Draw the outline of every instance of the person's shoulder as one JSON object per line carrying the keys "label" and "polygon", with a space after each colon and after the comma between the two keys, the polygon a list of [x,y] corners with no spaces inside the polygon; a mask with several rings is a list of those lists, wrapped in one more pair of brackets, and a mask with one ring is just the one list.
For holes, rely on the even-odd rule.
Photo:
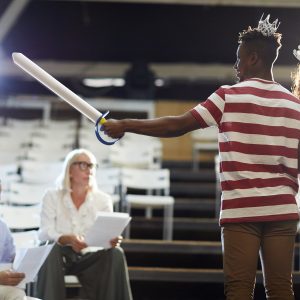
{"label": "person's shoulder", "polygon": [[9,230],[8,226],[5,221],[1,218],[0,219],[0,230],[2,233],[7,232],[9,232]]}
{"label": "person's shoulder", "polygon": [[0,217],[0,227],[3,228],[7,228],[7,225],[4,220]]}
{"label": "person's shoulder", "polygon": [[43,199],[45,201],[49,200],[47,201],[52,201],[56,199],[61,198],[63,195],[63,190],[61,190],[54,188],[48,188],[47,190],[46,188]]}
{"label": "person's shoulder", "polygon": [[103,191],[98,189],[98,190],[93,191],[92,194],[97,197],[105,199],[109,199],[112,197],[107,193],[103,192]]}
{"label": "person's shoulder", "polygon": [[56,195],[59,193],[59,190],[58,190],[54,188],[47,188],[45,191],[45,195],[49,196]]}

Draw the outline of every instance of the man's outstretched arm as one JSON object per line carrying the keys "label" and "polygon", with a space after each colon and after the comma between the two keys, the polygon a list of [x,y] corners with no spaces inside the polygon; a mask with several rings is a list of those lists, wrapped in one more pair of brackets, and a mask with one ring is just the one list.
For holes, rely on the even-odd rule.
{"label": "man's outstretched arm", "polygon": [[152,119],[128,119],[116,120],[112,119],[108,120],[103,125],[104,130],[107,135],[113,138],[119,138],[123,136],[125,132],[130,132],[145,135],[157,137],[175,137],[180,136],[186,133],[199,128],[199,124],[189,111],[183,114],[178,116],[168,116]]}

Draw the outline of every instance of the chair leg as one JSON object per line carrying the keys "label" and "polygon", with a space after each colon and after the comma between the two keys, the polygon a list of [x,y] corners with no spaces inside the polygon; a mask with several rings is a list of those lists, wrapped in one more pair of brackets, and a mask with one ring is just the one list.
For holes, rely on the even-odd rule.
{"label": "chair leg", "polygon": [[152,208],[150,207],[146,207],[145,212],[145,216],[147,219],[151,219],[152,217]]}
{"label": "chair leg", "polygon": [[173,236],[173,204],[169,205],[165,205],[164,210],[164,212],[163,237],[164,240],[172,240]]}
{"label": "chair leg", "polygon": [[[130,222],[129,222],[124,231],[124,237],[127,239],[131,238],[130,237]],[[130,215],[131,215],[131,206],[129,202],[127,202],[125,208],[126,208],[126,212]]]}
{"label": "chair leg", "polygon": [[193,170],[195,171],[199,170],[199,166],[198,163],[199,165],[198,158],[198,151],[197,149],[193,149],[192,153],[193,165]]}
{"label": "chair leg", "polygon": [[215,218],[219,219],[220,214],[221,198],[220,182],[218,178],[216,180],[216,187],[215,204]]}

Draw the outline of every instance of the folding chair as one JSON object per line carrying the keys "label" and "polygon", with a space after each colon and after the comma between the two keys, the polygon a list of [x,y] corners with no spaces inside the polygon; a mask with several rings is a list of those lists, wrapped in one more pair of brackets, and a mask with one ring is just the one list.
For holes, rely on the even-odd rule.
{"label": "folding chair", "polygon": [[22,182],[11,182],[10,185],[8,196],[8,203],[12,205],[33,205],[41,203],[42,198],[46,191],[49,186],[48,184],[30,184]]}
{"label": "folding chair", "polygon": [[40,224],[40,205],[26,206],[16,206],[4,205],[0,205],[0,214],[3,219],[9,228],[13,231],[21,231],[39,228]]}
{"label": "folding chair", "polygon": [[199,156],[200,153],[205,152],[216,153],[218,150],[218,128],[216,127],[210,127],[202,129],[196,130],[191,133],[192,141],[193,145],[192,146],[193,170],[198,170],[198,166],[199,162],[198,160]]}
{"label": "folding chair", "polygon": [[42,161],[38,161],[24,160],[21,165],[21,178],[22,182],[32,184],[37,184],[50,185],[48,186],[53,185],[56,179],[60,173],[62,169],[63,161],[50,162]]}
{"label": "folding chair", "polygon": [[111,195],[112,199],[113,199],[114,209],[116,211],[122,210],[122,204],[120,208],[121,192],[121,172],[119,168],[102,168],[96,172],[96,180],[100,189],[105,192]]}
{"label": "folding chair", "polygon": [[[126,211],[131,214],[131,208],[144,208],[146,211],[146,218],[150,219],[152,216],[152,209],[161,208],[164,210],[163,225],[163,239],[168,240],[172,240],[173,232],[173,220],[174,200],[173,196],[169,196],[170,182],[170,173],[169,169],[157,169],[153,170],[147,169],[134,169],[124,168],[121,172],[121,181],[125,203]],[[129,194],[127,189],[133,189],[146,192],[146,194]],[[130,235],[130,226],[127,226],[125,234],[128,239]]]}

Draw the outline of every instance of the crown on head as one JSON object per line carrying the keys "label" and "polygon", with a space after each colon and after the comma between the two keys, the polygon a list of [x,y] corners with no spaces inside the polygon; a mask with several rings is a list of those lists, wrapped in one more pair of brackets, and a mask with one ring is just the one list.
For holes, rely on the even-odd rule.
{"label": "crown on head", "polygon": [[298,45],[298,49],[294,49],[293,52],[294,56],[300,61],[300,45]]}
{"label": "crown on head", "polygon": [[263,16],[262,14],[261,18],[258,23],[257,30],[261,32],[264,36],[272,36],[277,30],[280,24],[280,21],[279,23],[277,18],[273,23],[270,23],[269,18],[270,20],[270,14],[268,14],[266,18],[263,21]]}

